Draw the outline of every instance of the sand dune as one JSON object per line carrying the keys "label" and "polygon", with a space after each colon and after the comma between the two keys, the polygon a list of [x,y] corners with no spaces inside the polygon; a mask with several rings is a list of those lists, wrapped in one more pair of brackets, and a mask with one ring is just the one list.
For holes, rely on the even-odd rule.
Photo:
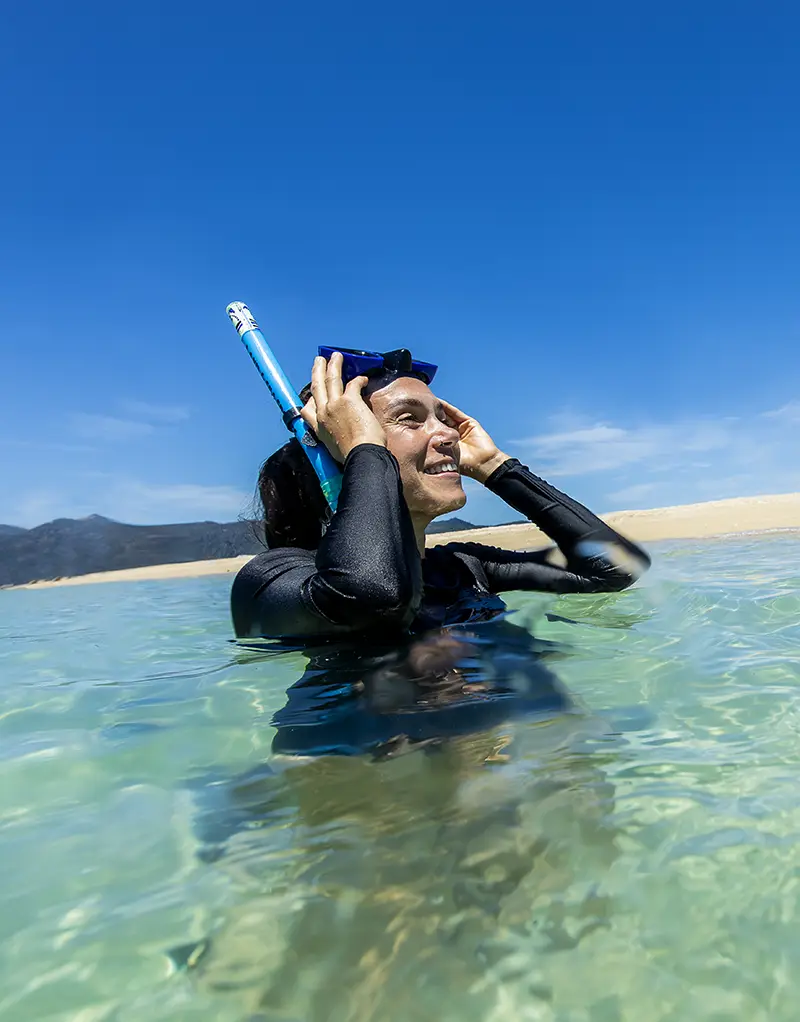
{"label": "sand dune", "polygon": [[235,574],[243,564],[250,560],[251,554],[230,558],[152,565],[120,570],[85,574],[83,575],[31,582],[24,585],[1,587],[10,590],[14,589],[47,588],[66,585],[79,585],[106,582],[152,580],[222,574]]}
{"label": "sand dune", "polygon": [[[738,498],[640,511],[621,511],[602,516],[605,521],[630,538],[644,543],[661,540],[703,538],[741,533],[787,530],[800,530],[800,493]],[[30,583],[13,588],[43,588],[104,582],[164,579],[219,574],[234,574],[250,559],[249,555],[231,558],[148,566]],[[458,541],[473,541],[515,550],[535,548],[548,545],[550,541],[533,525],[523,523],[440,534],[430,537],[429,546]]]}
{"label": "sand dune", "polygon": [[[747,532],[762,532],[783,529],[800,529],[800,493],[730,499],[646,510],[622,511],[602,515],[603,520],[631,539],[641,542],[675,539],[702,538]],[[534,525],[523,524],[449,533],[431,538],[429,544],[458,541],[477,541],[510,549],[530,549],[549,544],[549,540]]]}

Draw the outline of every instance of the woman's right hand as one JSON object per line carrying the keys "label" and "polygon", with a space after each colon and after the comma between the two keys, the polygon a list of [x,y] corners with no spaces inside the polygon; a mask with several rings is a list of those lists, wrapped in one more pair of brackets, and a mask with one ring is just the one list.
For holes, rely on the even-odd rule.
{"label": "woman's right hand", "polygon": [[302,417],[314,431],[336,461],[342,464],[352,449],[362,443],[368,443],[387,446],[384,430],[362,396],[362,392],[369,380],[364,376],[356,377],[344,387],[341,374],[343,359],[342,353],[334,352],[328,361],[319,355],[314,361],[311,384],[312,396],[302,410]]}

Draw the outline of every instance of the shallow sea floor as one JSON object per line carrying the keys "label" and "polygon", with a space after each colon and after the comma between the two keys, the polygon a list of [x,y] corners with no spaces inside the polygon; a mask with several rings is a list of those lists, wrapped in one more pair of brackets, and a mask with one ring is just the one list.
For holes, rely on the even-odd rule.
{"label": "shallow sea floor", "polygon": [[329,756],[306,762],[271,756],[271,718],[306,665],[300,652],[266,656],[231,644],[227,577],[0,592],[0,1019],[77,1022],[160,1020],[292,1020],[296,1022],[471,1022],[477,1020],[796,1022],[800,987],[800,536],[782,535],[652,546],[656,566],[637,587],[622,594],[557,598],[528,593],[511,596],[515,620],[559,651],[548,663],[580,708],[554,719],[521,720],[385,761]]}

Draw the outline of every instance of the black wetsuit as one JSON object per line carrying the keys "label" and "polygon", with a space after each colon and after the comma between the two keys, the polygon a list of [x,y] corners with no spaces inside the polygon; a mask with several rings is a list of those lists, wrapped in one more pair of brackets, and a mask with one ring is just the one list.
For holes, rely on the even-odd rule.
{"label": "black wetsuit", "polygon": [[345,463],[339,505],[317,551],[281,547],[256,556],[241,569],[232,588],[232,613],[235,631],[239,638],[259,636],[306,639],[337,638],[356,633],[375,635],[418,634],[440,626],[489,620],[506,609],[498,593],[514,590],[535,590],[556,593],[587,593],[626,589],[650,563],[645,551],[613,530],[583,506],[543,481],[514,459],[507,460],[489,478],[485,485],[554,540],[566,561],[565,567],[550,563],[553,551],[511,552],[475,543],[452,543],[427,550],[424,560],[419,556],[410,515],[404,500],[397,462],[384,447],[363,443],[352,450]]}
{"label": "black wetsuit", "polygon": [[506,607],[498,593],[511,590],[536,590],[562,594],[623,590],[650,562],[644,551],[615,532],[585,508],[548,485],[513,458],[503,463],[485,484],[555,540],[567,566],[549,563],[553,551],[511,552],[475,543],[452,543],[427,550],[421,560],[394,457],[382,446],[364,444],[355,448],[346,460],[339,506],[317,551],[281,547],[257,556],[241,569],[232,588],[232,613],[237,636],[299,640],[311,659],[305,674],[287,691],[287,703],[274,717],[273,751],[286,753],[390,756],[420,745],[430,748],[459,735],[488,729],[512,717],[561,714],[571,708],[571,699],[542,660],[553,650],[504,618]]}

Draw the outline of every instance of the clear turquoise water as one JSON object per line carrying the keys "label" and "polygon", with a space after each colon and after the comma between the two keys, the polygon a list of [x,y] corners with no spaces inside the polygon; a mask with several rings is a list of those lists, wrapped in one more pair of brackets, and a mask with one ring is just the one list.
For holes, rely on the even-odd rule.
{"label": "clear turquoise water", "polygon": [[[552,666],[582,710],[551,721],[519,721],[455,741],[437,757],[417,752],[378,764],[355,758],[270,759],[271,718],[306,662],[299,653],[267,659],[229,644],[228,578],[114,584],[0,594],[0,1019],[27,1020],[281,1020],[351,1022],[429,1020],[632,1020],[796,1020],[800,985],[800,536],[778,536],[654,547],[656,566],[641,586],[620,595],[587,597],[513,596],[518,622],[566,649]],[[202,830],[226,819],[231,779],[254,769],[247,823],[229,834],[224,854],[204,862]]]}

